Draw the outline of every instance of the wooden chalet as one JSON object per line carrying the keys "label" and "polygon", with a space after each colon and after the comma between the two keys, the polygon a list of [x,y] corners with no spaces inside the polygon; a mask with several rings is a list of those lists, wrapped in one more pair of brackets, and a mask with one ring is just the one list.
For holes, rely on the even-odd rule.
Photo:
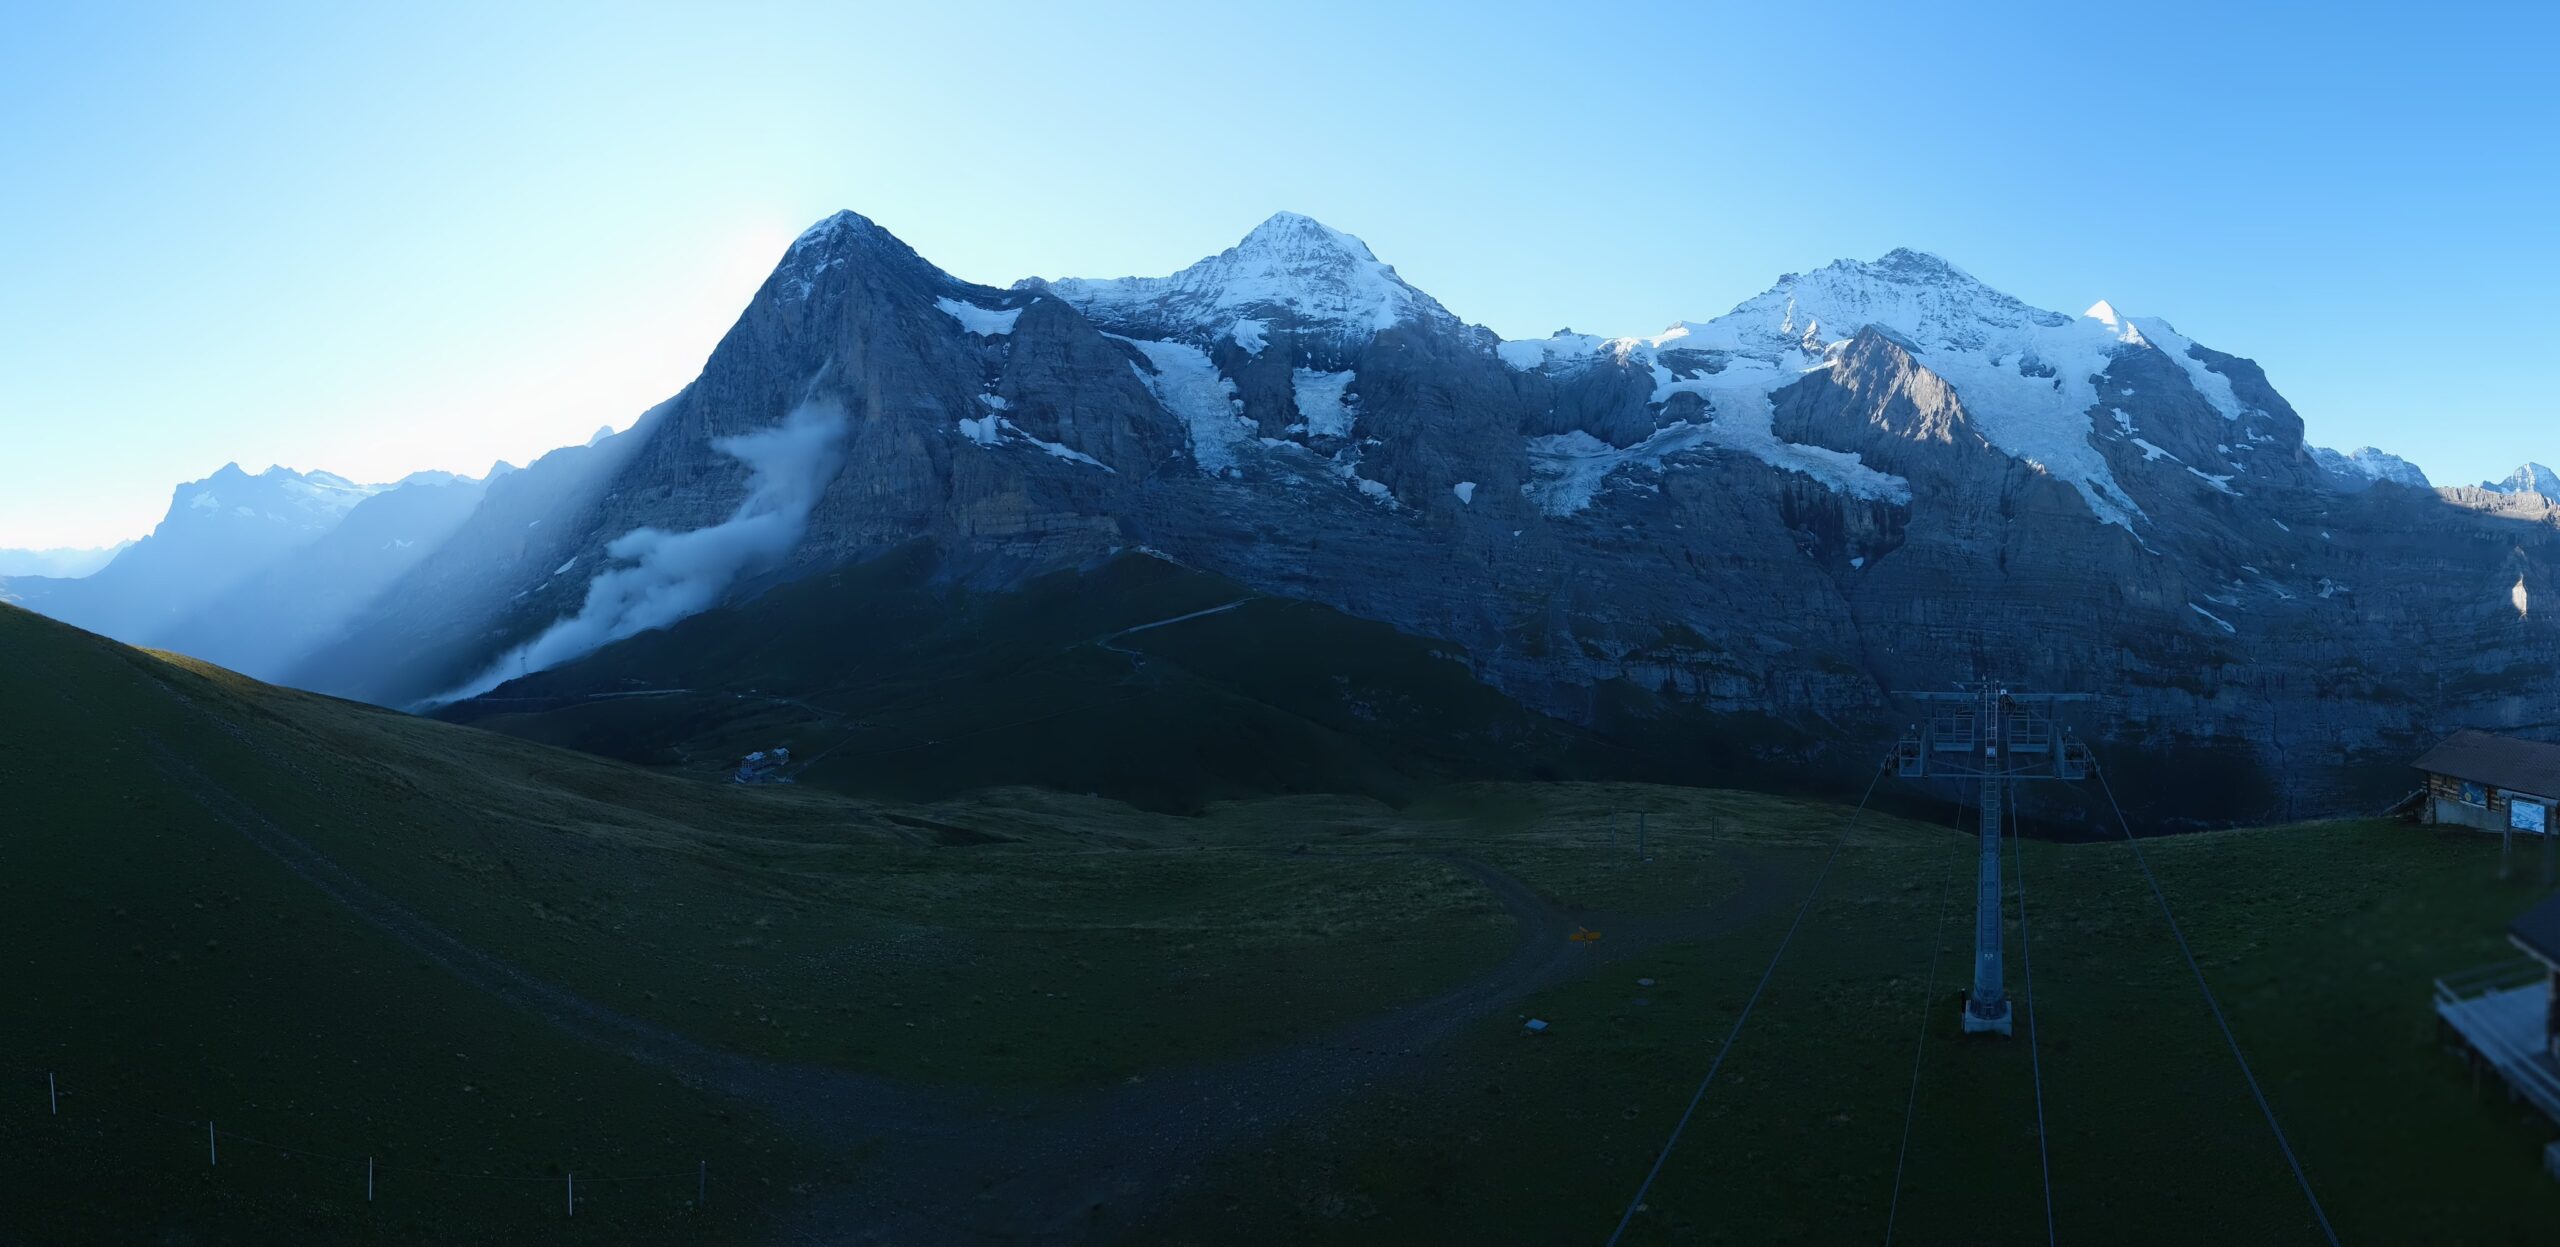
{"label": "wooden chalet", "polygon": [[2560,806],[2560,746],[2474,730],[2463,730],[2439,743],[2413,765],[2427,776],[2421,816],[2426,823],[2465,826],[2485,831],[2548,834],[2554,829],[2554,806]]}

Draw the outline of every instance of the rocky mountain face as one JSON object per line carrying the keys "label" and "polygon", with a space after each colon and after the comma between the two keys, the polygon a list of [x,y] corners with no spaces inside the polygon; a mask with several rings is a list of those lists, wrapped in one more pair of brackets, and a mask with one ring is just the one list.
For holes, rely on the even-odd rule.
{"label": "rocky mountain face", "polygon": [[288,667],[295,683],[390,704],[469,695],[775,584],[929,539],[950,578],[994,589],[1140,547],[1273,595],[1304,598],[1444,643],[1488,683],[1545,712],[1618,734],[1685,734],[1784,763],[1862,772],[1913,715],[1892,695],[1979,675],[2103,696],[2087,728],[2116,746],[2124,771],[2221,818],[2347,807],[2405,786],[2402,753],[2454,725],[2560,730],[2560,635],[2547,612],[2560,519],[2548,494],[2429,488],[2415,469],[2379,451],[2323,452],[2257,366],[2101,302],[2079,316],[2029,307],[1935,257],[1907,250],[1791,275],[1724,315],[1643,337],[1502,341],[1414,289],[1356,239],[1291,213],[1271,218],[1231,249],[1166,278],[1028,280],[1000,290],[946,275],[868,219],[844,212],[794,243],[691,385],[622,434],[492,482],[466,519],[349,618],[342,636]]}

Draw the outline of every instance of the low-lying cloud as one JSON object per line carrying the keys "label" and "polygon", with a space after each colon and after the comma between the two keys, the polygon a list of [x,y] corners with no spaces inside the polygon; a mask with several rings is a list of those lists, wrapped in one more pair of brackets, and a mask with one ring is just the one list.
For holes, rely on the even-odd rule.
{"label": "low-lying cloud", "polygon": [[475,678],[429,701],[435,705],[479,695],[510,679],[572,661],[614,641],[672,624],[714,605],[743,574],[779,563],[804,535],[808,515],[841,465],[848,418],[842,405],[825,399],[802,403],[773,428],[713,440],[713,448],[746,464],[752,470],[748,494],[728,520],[714,526],[677,533],[646,527],[629,531],[606,548],[613,565],[592,579],[579,612],[557,621],[533,640],[505,654]]}

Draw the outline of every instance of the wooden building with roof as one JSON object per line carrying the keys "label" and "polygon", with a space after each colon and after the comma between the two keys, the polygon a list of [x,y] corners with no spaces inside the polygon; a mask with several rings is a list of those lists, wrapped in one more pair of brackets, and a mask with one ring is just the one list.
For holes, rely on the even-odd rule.
{"label": "wooden building with roof", "polygon": [[2465,826],[2487,831],[2549,834],[2554,828],[2554,806],[2560,806],[2560,745],[2465,729],[2439,743],[2413,764],[2427,776],[2421,816],[2426,823]]}

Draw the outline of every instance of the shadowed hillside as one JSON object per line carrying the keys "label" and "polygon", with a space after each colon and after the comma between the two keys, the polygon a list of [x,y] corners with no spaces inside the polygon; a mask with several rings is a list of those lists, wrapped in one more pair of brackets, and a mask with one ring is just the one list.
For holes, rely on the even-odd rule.
{"label": "shadowed hillside", "polygon": [[974,591],[949,581],[934,549],[918,543],[882,559],[819,574],[519,680],[439,712],[441,717],[645,763],[715,775],[749,751],[784,745],[796,756],[786,774],[802,783],[898,798],[933,799],[988,786],[1027,784],[1114,797],[1157,809],[1196,810],[1208,801],[1266,794],[1341,792],[1400,802],[1450,779],[1539,779],[1643,772],[1641,753],[1524,707],[1476,678],[1454,650],[1308,602],[1264,597],[1224,579],[1139,554],[1118,555],[1089,572],[1057,572],[1010,592]]}

